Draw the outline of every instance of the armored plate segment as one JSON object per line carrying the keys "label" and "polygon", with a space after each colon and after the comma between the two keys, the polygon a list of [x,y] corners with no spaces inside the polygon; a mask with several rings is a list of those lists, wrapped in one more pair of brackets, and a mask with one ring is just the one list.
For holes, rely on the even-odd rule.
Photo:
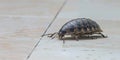
{"label": "armored plate segment", "polygon": [[[58,34],[60,39],[65,35],[72,35],[73,37],[73,35],[77,36],[81,36],[86,34],[90,35],[89,34],[93,35],[91,34],[97,34],[95,33],[100,34],[101,34],[102,31],[99,25],[94,21],[88,18],[76,18],[78,19],[73,19],[64,24],[60,30],[59,30]],[[103,34],[101,35],[104,37],[105,37]]]}

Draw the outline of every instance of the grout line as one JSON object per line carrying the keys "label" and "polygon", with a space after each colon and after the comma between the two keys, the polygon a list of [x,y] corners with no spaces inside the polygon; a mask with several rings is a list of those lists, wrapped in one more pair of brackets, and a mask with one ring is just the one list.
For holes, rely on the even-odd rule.
{"label": "grout line", "polygon": [[61,11],[65,4],[66,4],[67,0],[64,1],[64,2],[57,13],[56,14],[52,21],[51,22],[48,26],[44,33],[43,32],[43,37],[47,31],[52,24],[55,20]]}
{"label": "grout line", "polygon": [[33,52],[40,42],[40,39],[41,41],[43,37],[46,33],[52,24],[56,19],[59,14],[67,2],[67,0],[64,1],[64,2],[58,11],[55,16],[46,29],[42,35],[39,40],[35,45],[29,55],[28,55],[26,60],[28,60],[32,54]]}

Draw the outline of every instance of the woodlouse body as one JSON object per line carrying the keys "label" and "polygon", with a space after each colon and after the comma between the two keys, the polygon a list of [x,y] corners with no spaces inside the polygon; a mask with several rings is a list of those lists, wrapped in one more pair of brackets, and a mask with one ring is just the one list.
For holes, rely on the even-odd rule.
{"label": "woodlouse body", "polygon": [[63,25],[61,29],[60,29],[58,33],[59,39],[61,39],[66,35],[70,35],[76,38],[76,40],[79,36],[88,35],[97,34],[101,34],[102,37],[107,37],[105,36],[101,33],[102,31],[99,25],[94,21],[90,19],[86,18],[76,18],[78,19],[74,19],[69,21]]}

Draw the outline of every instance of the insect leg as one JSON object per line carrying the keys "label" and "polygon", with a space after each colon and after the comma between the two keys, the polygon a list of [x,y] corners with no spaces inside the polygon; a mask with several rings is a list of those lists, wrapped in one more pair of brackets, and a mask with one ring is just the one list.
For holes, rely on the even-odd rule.
{"label": "insect leg", "polygon": [[78,41],[79,39],[79,34],[74,34],[75,39]]}
{"label": "insect leg", "polygon": [[65,40],[63,39],[64,35],[59,35],[59,39],[62,40],[63,40],[63,44],[65,43]]}
{"label": "insect leg", "polygon": [[[93,36],[91,36],[91,39],[97,39],[99,37]],[[90,33],[90,35],[97,34],[99,33]]]}
{"label": "insect leg", "polygon": [[106,38],[108,37],[101,33],[98,34],[101,34],[102,37]]}
{"label": "insect leg", "polygon": [[58,33],[52,33],[51,35],[50,33],[50,36],[47,37],[52,37],[56,34]]}
{"label": "insect leg", "polygon": [[77,34],[73,33],[72,35],[71,33],[71,37],[72,37],[78,41],[79,39],[79,34]]}
{"label": "insect leg", "polygon": [[92,35],[91,39],[97,39],[97,37],[93,36]]}
{"label": "insect leg", "polygon": [[75,38],[77,41],[79,40],[78,35],[76,35]]}

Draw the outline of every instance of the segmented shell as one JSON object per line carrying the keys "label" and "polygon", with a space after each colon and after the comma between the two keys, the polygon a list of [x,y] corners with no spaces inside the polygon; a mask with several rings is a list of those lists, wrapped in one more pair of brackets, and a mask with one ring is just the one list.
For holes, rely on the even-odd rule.
{"label": "segmented shell", "polygon": [[63,25],[59,32],[59,34],[65,35],[66,34],[74,34],[72,33],[79,34],[88,34],[98,32],[102,32],[102,31],[99,25],[94,21],[90,19],[86,18],[76,18],[78,19],[74,19],[69,21]]}

